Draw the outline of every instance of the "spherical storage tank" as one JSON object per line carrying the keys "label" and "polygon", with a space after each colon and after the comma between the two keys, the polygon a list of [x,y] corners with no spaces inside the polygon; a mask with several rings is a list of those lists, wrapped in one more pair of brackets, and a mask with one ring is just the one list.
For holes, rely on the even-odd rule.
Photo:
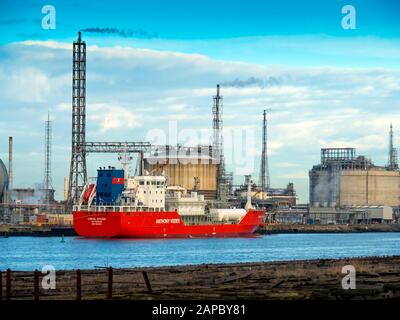
{"label": "spherical storage tank", "polygon": [[8,184],[8,175],[7,170],[2,160],[0,158],[0,202],[4,201],[3,200],[3,196]]}

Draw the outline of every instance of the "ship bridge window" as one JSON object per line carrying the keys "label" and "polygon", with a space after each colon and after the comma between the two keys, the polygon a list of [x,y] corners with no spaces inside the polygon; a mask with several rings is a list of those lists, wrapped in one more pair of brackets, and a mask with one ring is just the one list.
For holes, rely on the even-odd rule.
{"label": "ship bridge window", "polygon": [[144,185],[144,181],[139,181],[139,185]]}
{"label": "ship bridge window", "polygon": [[150,181],[146,181],[146,185],[150,185]]}

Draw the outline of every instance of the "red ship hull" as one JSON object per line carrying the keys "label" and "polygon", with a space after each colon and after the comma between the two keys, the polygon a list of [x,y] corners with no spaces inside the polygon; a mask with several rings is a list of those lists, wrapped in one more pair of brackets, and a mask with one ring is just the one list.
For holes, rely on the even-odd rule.
{"label": "red ship hull", "polygon": [[73,222],[75,231],[81,236],[88,237],[106,237],[129,238],[185,238],[208,237],[232,237],[249,236],[256,232],[260,228],[264,226],[264,211],[251,210],[243,217],[239,223],[231,224],[226,223],[198,225],[185,225],[180,216],[177,212],[99,212],[77,211],[73,212]]}

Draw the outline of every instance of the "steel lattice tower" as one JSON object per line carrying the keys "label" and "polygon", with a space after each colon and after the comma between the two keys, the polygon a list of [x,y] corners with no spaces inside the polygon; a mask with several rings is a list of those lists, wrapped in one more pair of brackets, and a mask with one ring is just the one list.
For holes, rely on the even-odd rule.
{"label": "steel lattice tower", "polygon": [[213,98],[213,157],[216,162],[217,166],[217,199],[221,201],[221,186],[225,183],[224,179],[225,175],[225,166],[223,152],[223,143],[222,132],[223,124],[222,120],[223,112],[223,106],[222,102],[223,98],[220,94],[220,86],[218,83],[217,88],[217,94]]}
{"label": "steel lattice tower", "polygon": [[394,146],[393,141],[393,129],[392,124],[390,124],[389,143],[389,160],[388,167],[390,170],[394,170],[398,169],[397,156],[397,150]]}
{"label": "steel lattice tower", "polygon": [[51,148],[52,128],[52,124],[50,120],[50,114],[48,114],[48,118],[45,122],[45,168],[43,186],[45,194],[44,197],[46,198],[44,199],[45,203],[49,203],[51,199],[51,191],[49,190],[53,190],[52,178],[51,167]]}
{"label": "steel lattice tower", "polygon": [[259,183],[263,192],[270,188],[270,180],[268,164],[267,143],[267,117],[266,119],[267,110],[263,110],[263,121],[262,140],[262,144],[261,165],[259,181]]}
{"label": "steel lattice tower", "polygon": [[72,150],[70,171],[68,195],[68,200],[69,204],[73,204],[77,203],[81,192],[87,181],[86,154],[85,146],[86,114],[86,46],[85,42],[81,40],[81,32],[79,32],[77,41],[73,43],[73,72],[72,95]]}

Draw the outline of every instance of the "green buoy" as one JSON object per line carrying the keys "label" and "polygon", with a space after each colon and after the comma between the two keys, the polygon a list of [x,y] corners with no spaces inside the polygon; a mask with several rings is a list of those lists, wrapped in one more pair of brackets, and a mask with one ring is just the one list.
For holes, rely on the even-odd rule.
{"label": "green buoy", "polygon": [[62,236],[62,237],[60,242],[63,243],[65,242],[63,233]]}

